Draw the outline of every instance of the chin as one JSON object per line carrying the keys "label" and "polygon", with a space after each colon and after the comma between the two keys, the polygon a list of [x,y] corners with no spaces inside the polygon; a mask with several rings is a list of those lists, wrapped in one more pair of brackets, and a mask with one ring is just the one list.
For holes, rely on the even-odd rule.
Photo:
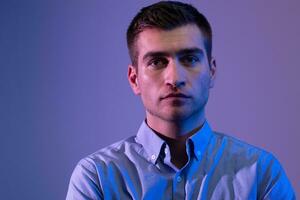
{"label": "chin", "polygon": [[162,117],[163,118],[167,121],[179,122],[191,120],[192,121],[196,120],[196,121],[204,116],[204,107],[198,107],[195,109],[196,108],[192,109],[193,108],[187,109],[188,108],[182,109],[177,109],[165,110],[165,112],[161,113]]}
{"label": "chin", "polygon": [[183,121],[187,119],[191,116],[191,113],[184,112],[180,111],[175,111],[171,112],[165,113],[161,115],[161,118],[167,121],[178,122]]}

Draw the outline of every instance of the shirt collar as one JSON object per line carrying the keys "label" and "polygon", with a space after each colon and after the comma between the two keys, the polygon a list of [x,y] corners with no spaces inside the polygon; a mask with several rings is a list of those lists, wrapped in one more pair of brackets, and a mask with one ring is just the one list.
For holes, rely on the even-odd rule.
{"label": "shirt collar", "polygon": [[210,126],[206,120],[203,125],[200,130],[199,130],[191,137],[189,139],[193,144],[193,150],[195,157],[199,160],[204,155],[205,149],[206,149],[213,134],[212,135],[212,130]]}
{"label": "shirt collar", "polygon": [[162,147],[165,142],[147,125],[145,121],[144,120],[139,129],[136,137],[136,141],[142,145],[145,150],[149,160],[154,164],[155,164],[160,154],[161,150]]}
{"label": "shirt collar", "polygon": [[[146,123],[144,120],[139,129],[136,137],[136,141],[142,145],[145,150],[149,160],[154,164],[155,164],[160,154],[162,146],[165,144],[165,141],[160,138]],[[196,132],[193,136],[189,138],[189,141],[191,141],[193,148],[190,150],[193,150],[195,156],[199,161],[204,153],[206,148],[212,135],[212,130],[209,125],[207,121],[205,121],[205,122],[201,128],[201,129]]]}

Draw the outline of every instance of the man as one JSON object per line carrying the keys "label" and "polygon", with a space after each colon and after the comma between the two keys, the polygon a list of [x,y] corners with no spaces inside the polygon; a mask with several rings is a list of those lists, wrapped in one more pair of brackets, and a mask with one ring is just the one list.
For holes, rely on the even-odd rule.
{"label": "man", "polygon": [[205,117],[205,107],[209,94],[209,90],[213,87],[216,74],[216,62],[212,55],[212,33],[210,25],[204,16],[190,5],[178,2],[167,1],[154,4],[144,8],[135,16],[127,31],[127,42],[132,63],[128,69],[128,79],[134,94],[141,96],[146,112],[146,118],[136,135],[105,148],[81,160],[76,167],[70,181],[67,199],[295,199],[295,195],[283,169],[279,163],[270,153],[223,134],[212,131]]}

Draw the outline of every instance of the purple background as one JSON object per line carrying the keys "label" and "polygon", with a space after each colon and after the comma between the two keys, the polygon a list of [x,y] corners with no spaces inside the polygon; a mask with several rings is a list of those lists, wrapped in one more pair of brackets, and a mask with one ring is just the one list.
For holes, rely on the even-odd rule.
{"label": "purple background", "polygon": [[[49,1],[8,1],[2,0],[0,4],[0,138],[0,189],[1,199],[64,199],[71,173],[79,159],[101,148],[126,137],[135,134],[144,116],[144,111],[139,98],[134,96],[129,87],[126,76],[129,60],[126,47],[125,32],[130,20],[140,7],[156,1],[121,0],[107,1],[95,0]],[[252,0],[247,2],[238,0],[228,1],[190,1],[206,15],[213,26],[214,34],[214,47],[213,52],[217,60],[218,72],[216,85],[211,94],[207,111],[208,119],[214,129],[227,133],[274,153],[284,167],[298,195],[300,194],[299,154],[300,150],[299,116],[300,106],[299,67],[300,37],[300,1],[294,0]]]}

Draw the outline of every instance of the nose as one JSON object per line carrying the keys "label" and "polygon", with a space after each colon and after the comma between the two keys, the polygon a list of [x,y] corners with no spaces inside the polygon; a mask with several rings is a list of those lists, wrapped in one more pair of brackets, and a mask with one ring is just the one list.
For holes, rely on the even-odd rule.
{"label": "nose", "polygon": [[180,88],[184,86],[185,86],[186,83],[185,78],[185,74],[184,67],[180,64],[181,63],[175,60],[173,60],[169,62],[169,64],[166,69],[165,74],[165,81],[166,85],[172,88],[172,89],[176,88]]}

